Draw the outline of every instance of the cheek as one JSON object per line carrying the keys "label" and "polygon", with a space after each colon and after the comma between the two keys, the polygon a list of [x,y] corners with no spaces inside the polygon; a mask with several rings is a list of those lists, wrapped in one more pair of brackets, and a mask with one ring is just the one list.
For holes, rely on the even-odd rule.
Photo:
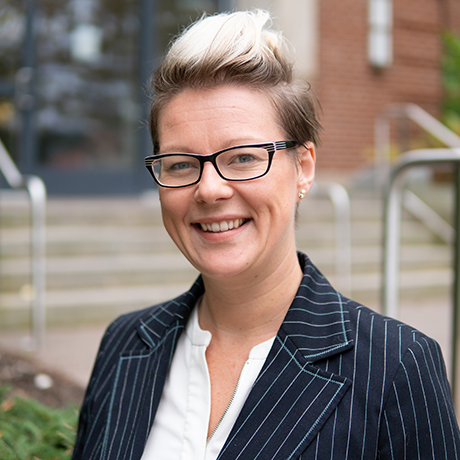
{"label": "cheek", "polygon": [[180,197],[182,194],[177,190],[161,190],[159,193],[159,197],[161,206],[162,216],[164,224],[168,232],[171,232],[172,228],[178,225],[176,224],[183,219],[184,207],[185,199]]}
{"label": "cheek", "polygon": [[285,202],[285,206],[296,202],[297,192],[298,192],[299,172],[297,167],[292,162],[289,168],[283,171],[283,174],[279,174],[276,178],[276,181],[274,181],[272,193],[274,194],[274,197],[280,197]]}
{"label": "cheek", "polygon": [[[246,197],[248,201],[257,212],[261,218],[263,216],[271,220],[279,221],[281,225],[289,225],[295,214],[297,199],[297,186],[295,174],[288,174],[281,177],[272,176],[271,180],[267,181],[256,189],[254,188]],[[272,221],[270,225],[275,224]]]}

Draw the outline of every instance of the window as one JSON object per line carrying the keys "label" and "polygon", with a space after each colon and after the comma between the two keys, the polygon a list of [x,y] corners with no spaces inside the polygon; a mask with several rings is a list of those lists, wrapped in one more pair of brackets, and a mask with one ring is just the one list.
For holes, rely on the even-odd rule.
{"label": "window", "polygon": [[393,23],[392,16],[392,0],[369,0],[369,21],[368,44],[368,56],[370,64],[377,68],[385,68],[391,66],[393,57],[393,53],[392,49],[393,45],[392,34],[393,36],[392,27]]}

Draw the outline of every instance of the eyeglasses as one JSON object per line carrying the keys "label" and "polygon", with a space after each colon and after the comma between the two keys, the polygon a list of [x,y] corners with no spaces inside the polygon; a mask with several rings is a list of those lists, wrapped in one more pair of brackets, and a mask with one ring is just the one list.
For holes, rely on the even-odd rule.
{"label": "eyeglasses", "polygon": [[203,155],[188,153],[168,153],[156,155],[151,155],[145,158],[145,165],[158,185],[169,188],[176,188],[194,185],[200,181],[205,162],[211,162],[222,179],[230,181],[246,181],[256,179],[267,174],[271,166],[274,153],[279,150],[291,149],[298,144],[294,141],[280,141],[269,143],[253,144],[231,147],[209,155]]}

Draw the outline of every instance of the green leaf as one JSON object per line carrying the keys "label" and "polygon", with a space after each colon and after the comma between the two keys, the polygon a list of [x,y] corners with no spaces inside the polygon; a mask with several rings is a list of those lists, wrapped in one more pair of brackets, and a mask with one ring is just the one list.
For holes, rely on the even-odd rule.
{"label": "green leaf", "polygon": [[0,458],[7,460],[29,460],[33,459],[46,460],[69,460],[75,440],[78,415],[77,406],[70,406],[59,409],[51,408],[42,404],[35,400],[16,397],[8,398],[10,388],[0,387]]}

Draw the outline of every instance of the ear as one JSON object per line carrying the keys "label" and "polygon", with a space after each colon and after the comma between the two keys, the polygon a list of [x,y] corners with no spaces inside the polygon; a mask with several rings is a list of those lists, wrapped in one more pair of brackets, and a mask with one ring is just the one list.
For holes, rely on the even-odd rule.
{"label": "ear", "polygon": [[[299,171],[297,187],[298,185],[298,191],[302,190],[302,189],[308,192],[313,184],[315,175],[316,150],[314,144],[310,142],[305,143],[305,144],[298,147],[299,157]],[[301,198],[298,197],[297,201],[300,201]]]}

